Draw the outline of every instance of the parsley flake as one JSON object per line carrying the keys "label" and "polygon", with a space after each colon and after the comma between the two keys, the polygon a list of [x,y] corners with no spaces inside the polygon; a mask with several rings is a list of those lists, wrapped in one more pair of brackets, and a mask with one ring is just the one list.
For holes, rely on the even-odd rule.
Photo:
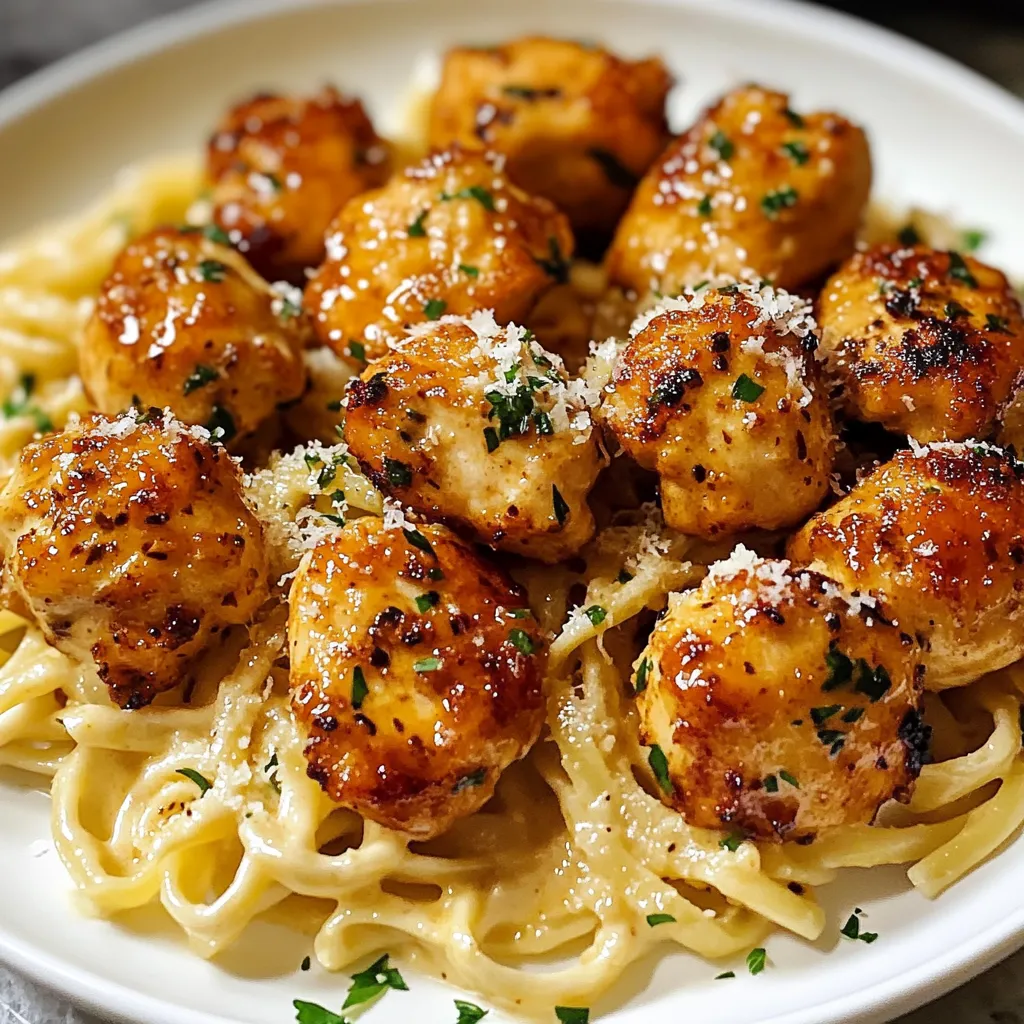
{"label": "parsley flake", "polygon": [[746,841],[746,835],[738,831],[733,831],[719,841],[719,846],[731,852],[736,852],[741,844]]}
{"label": "parsley flake", "polygon": [[311,967],[311,958],[307,955],[302,961],[300,965],[300,970],[305,971],[309,971]]}
{"label": "parsley flake", "polygon": [[440,599],[440,595],[435,591],[430,591],[425,594],[416,597],[415,602],[417,609],[420,613],[425,613],[431,608],[437,605]]}
{"label": "parsley flake", "polygon": [[649,659],[645,657],[641,662],[637,670],[634,685],[634,693],[638,694],[642,692],[646,689],[648,680],[648,675],[650,668],[650,663]]}
{"label": "parsley flake", "polygon": [[352,983],[342,1009],[363,1004],[374,999],[387,989],[404,990],[408,988],[399,971],[389,965],[389,954],[384,954],[367,969],[352,975]]}
{"label": "parsley flake", "polygon": [[651,927],[655,927],[661,924],[676,922],[676,918],[670,914],[664,913],[649,914],[646,918],[647,924]]}
{"label": "parsley flake", "polygon": [[593,625],[597,626],[604,622],[607,616],[607,612],[604,607],[597,605],[592,605],[586,609],[584,613]]}
{"label": "parsley flake", "polygon": [[414,671],[418,673],[426,673],[436,671],[440,669],[442,664],[441,659],[435,656],[431,656],[416,660],[413,665]]}
{"label": "parsley flake", "polygon": [[766,792],[771,793],[777,793],[779,788],[778,780],[775,774],[771,774],[764,778],[763,786]]}
{"label": "parsley flake", "polygon": [[226,265],[220,261],[209,259],[203,259],[198,264],[198,269],[201,279],[206,282],[213,283],[219,283],[223,281],[227,275],[228,269]]}
{"label": "parsley flake", "polygon": [[969,318],[971,315],[969,310],[955,300],[951,300],[944,306],[944,312],[947,318],[954,321],[961,318]]}
{"label": "parsley flake", "polygon": [[478,278],[480,272],[478,267],[459,263],[459,270],[466,275],[474,279]]}
{"label": "parsley flake", "polygon": [[394,487],[406,487],[410,485],[412,481],[412,471],[409,465],[401,461],[393,459],[389,457],[383,457],[384,471],[390,485]]}
{"label": "parsley flake", "polygon": [[783,143],[781,149],[797,166],[801,166],[807,163],[810,158],[810,154],[805,144],[798,140]]}
{"label": "parsley flake", "polygon": [[987,239],[987,232],[977,229],[967,229],[962,234],[962,243],[964,248],[969,252],[973,252],[980,248]]}
{"label": "parsley flake", "polygon": [[852,678],[853,666],[851,659],[834,646],[831,646],[825,656],[825,661],[828,672],[826,679],[821,688],[825,693],[841,687]]}
{"label": "parsley flake", "polygon": [[731,395],[733,399],[743,401],[749,403],[755,402],[764,392],[765,388],[757,383],[745,374],[741,374],[736,380],[732,389]]}
{"label": "parsley flake", "polygon": [[986,325],[985,329],[992,332],[1003,333],[1011,333],[1008,329],[1009,322],[1008,318],[1003,317],[993,314],[986,314]]}
{"label": "parsley flake", "polygon": [[700,217],[710,217],[713,212],[712,200],[710,195],[704,195],[697,205],[697,212]]}
{"label": "parsley flake", "polygon": [[772,191],[762,197],[760,204],[762,210],[768,219],[776,219],[781,211],[796,205],[799,197],[797,191],[791,186],[787,185]]}
{"label": "parsley flake", "polygon": [[8,398],[4,400],[0,409],[5,419],[9,419],[21,415],[33,417],[38,432],[43,433],[53,430],[54,426],[49,416],[37,405],[29,400],[35,388],[35,378],[33,374],[22,374],[18,384]]}
{"label": "parsley flake", "polygon": [[432,546],[429,541],[419,530],[408,528],[403,528],[403,534],[408,542],[413,546],[435,557],[436,559],[436,554]]}
{"label": "parsley flake", "polygon": [[787,783],[794,788],[800,788],[797,779],[789,772],[785,770],[780,770],[778,773],[780,779]]}
{"label": "parsley flake", "polygon": [[897,237],[898,241],[905,246],[913,246],[919,244],[921,240],[920,234],[912,224],[907,224],[898,232]]}
{"label": "parsley flake", "polygon": [[296,1012],[296,1024],[348,1024],[343,1017],[329,1010],[318,1004],[297,999],[292,1001]]}
{"label": "parsley flake", "polygon": [[452,794],[457,794],[468,788],[475,788],[483,784],[486,780],[487,772],[485,768],[479,768],[457,780],[452,789]]}
{"label": "parsley flake", "polygon": [[648,758],[648,763],[659,784],[664,791],[670,794],[675,790],[669,775],[667,758],[660,746],[656,744],[651,746]]}
{"label": "parsley flake", "polygon": [[961,282],[971,289],[975,289],[979,286],[977,280],[968,268],[962,255],[954,251],[950,251],[948,255],[949,259],[949,267],[948,272],[949,276]]}
{"label": "parsley flake", "polygon": [[454,1000],[455,1006],[459,1013],[459,1016],[456,1024],[475,1024],[490,1012],[483,1009],[477,1005],[463,1000]]}
{"label": "parsley flake", "polygon": [[356,666],[353,671],[351,702],[353,708],[357,710],[361,708],[365,699],[368,694],[368,688],[362,668],[360,666]]}
{"label": "parsley flake", "polygon": [[799,114],[787,106],[783,112],[785,116],[795,128],[803,129],[806,125],[805,119]]}
{"label": "parsley flake", "polygon": [[750,952],[747,956],[746,961],[748,969],[751,975],[756,975],[760,973],[765,969],[766,963],[766,950],[762,947],[757,947]]}
{"label": "parsley flake", "polygon": [[425,221],[429,213],[429,209],[424,209],[418,215],[407,227],[407,237],[426,237]]}
{"label": "parsley flake", "polygon": [[202,228],[202,234],[208,240],[214,243],[230,247],[232,244],[230,237],[226,231],[218,225],[214,223],[209,223]]}
{"label": "parsley flake", "polygon": [[214,368],[210,366],[201,364],[197,364],[194,370],[185,380],[183,387],[183,394],[187,395],[198,389],[202,388],[220,376],[219,372]]}
{"label": "parsley flake", "polygon": [[589,1008],[560,1006],[555,1006],[555,1013],[560,1024],[589,1024]]}
{"label": "parsley flake", "polygon": [[527,632],[519,627],[510,631],[508,639],[519,652],[527,656],[534,654],[536,650],[536,644]]}
{"label": "parsley flake", "polygon": [[229,411],[219,405],[214,405],[210,417],[204,426],[210,432],[212,440],[226,443],[235,437],[237,432],[235,422]]}
{"label": "parsley flake", "polygon": [[735,147],[731,140],[719,129],[715,131],[708,141],[708,145],[717,152],[720,159],[727,162],[735,153]]}
{"label": "parsley flake", "polygon": [[496,430],[492,427],[486,427],[483,432],[488,453],[492,453],[500,446],[500,441]]}
{"label": "parsley flake", "polygon": [[564,525],[570,513],[570,509],[556,486],[552,484],[552,493],[553,509],[556,520],[560,526]]}
{"label": "parsley flake", "polygon": [[841,704],[831,705],[811,708],[810,714],[812,721],[815,725],[819,725],[843,709]]}
{"label": "parsley flake", "polygon": [[368,363],[367,362],[365,346],[362,342],[356,341],[351,341],[348,346],[349,355],[354,359],[364,364]]}
{"label": "parsley flake", "polygon": [[558,239],[554,236],[548,236],[548,243],[549,256],[545,258],[534,257],[535,261],[545,272],[559,283],[566,283],[569,278],[570,262],[562,253]]}
{"label": "parsley flake", "polygon": [[212,788],[212,783],[196,770],[191,768],[179,768],[175,773],[183,776],[193,782],[200,790],[202,795]]}
{"label": "parsley flake", "polygon": [[714,980],[718,980],[731,979],[736,977],[735,972],[731,971],[727,971],[717,975],[716,975]]}
{"label": "parsley flake", "polygon": [[496,208],[493,194],[481,185],[470,185],[454,193],[442,192],[440,196],[442,201],[449,201],[457,199],[473,199],[479,202],[488,212],[494,212]]}
{"label": "parsley flake", "polygon": [[429,321],[436,321],[444,314],[447,308],[447,303],[443,300],[434,298],[427,301],[423,308],[424,314]]}

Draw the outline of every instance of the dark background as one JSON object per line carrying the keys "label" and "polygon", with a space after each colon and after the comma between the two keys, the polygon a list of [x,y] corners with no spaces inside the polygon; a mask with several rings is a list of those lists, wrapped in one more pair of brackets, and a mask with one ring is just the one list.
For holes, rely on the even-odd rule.
{"label": "dark background", "polygon": [[[830,5],[868,18],[956,57],[1024,96],[1024,0],[831,0]],[[0,87],[63,55],[150,17],[192,5],[197,0],[0,0]]]}

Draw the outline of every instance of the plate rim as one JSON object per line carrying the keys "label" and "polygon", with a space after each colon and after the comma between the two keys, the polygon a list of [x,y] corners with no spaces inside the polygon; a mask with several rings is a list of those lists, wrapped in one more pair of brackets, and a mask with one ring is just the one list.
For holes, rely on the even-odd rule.
{"label": "plate rim", "polygon": [[[933,90],[957,91],[960,99],[1024,138],[1024,101],[994,81],[926,45],[848,13],[816,6],[806,0],[601,0],[607,4],[685,8],[754,24],[779,16],[813,36],[830,41],[846,51],[903,64],[916,80]],[[159,52],[229,27],[296,10],[320,7],[418,2],[414,0],[205,0],[195,6],[151,18],[50,63],[0,90],[0,133],[81,84],[146,59]],[[860,992],[761,1020],[760,1024],[873,1024],[916,1009],[974,978],[1024,946],[1024,904],[1016,913],[953,946],[943,955]],[[248,1024],[240,1019],[185,1008],[88,971],[18,937],[0,922],[0,963],[88,1010],[139,1024]],[[483,0],[491,6],[499,0]]]}

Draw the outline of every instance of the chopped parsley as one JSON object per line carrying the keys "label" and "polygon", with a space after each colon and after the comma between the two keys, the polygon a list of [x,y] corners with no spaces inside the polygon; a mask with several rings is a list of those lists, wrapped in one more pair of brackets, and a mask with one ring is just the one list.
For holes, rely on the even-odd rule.
{"label": "chopped parsley", "polygon": [[861,931],[859,915],[862,912],[857,907],[854,912],[848,919],[840,931],[842,935],[852,940],[859,940],[869,944],[873,943],[878,937],[878,933]]}
{"label": "chopped parsley", "polygon": [[356,341],[351,341],[348,346],[349,355],[363,364],[367,364],[365,346],[362,342]]}
{"label": "chopped parsley", "polygon": [[778,773],[780,779],[795,788],[800,788],[797,779],[789,772],[785,770],[780,770]]}
{"label": "chopped parsley", "polygon": [[483,432],[488,453],[492,453],[500,446],[500,441],[496,430],[492,427],[486,427]]}
{"label": "chopped parsley", "polygon": [[971,315],[969,310],[955,300],[951,300],[944,306],[944,312],[947,318],[951,320],[956,320],[962,318],[969,318]]}
{"label": "chopped parsley", "polygon": [[670,914],[664,913],[648,914],[646,918],[647,924],[651,927],[655,927],[661,924],[676,922],[676,918]]}
{"label": "chopped parsley", "polygon": [[455,1006],[459,1013],[459,1016],[456,1024],[477,1024],[489,1011],[483,1009],[477,1005],[463,1000],[454,1000]]}
{"label": "chopped parsley", "polygon": [[431,555],[436,558],[436,554],[432,546],[425,536],[419,530],[408,528],[403,528],[403,534],[408,542],[414,547]]}
{"label": "chopped parsley", "polygon": [[480,272],[478,267],[459,263],[459,270],[466,275],[474,279],[478,278]]}
{"label": "chopped parsley", "polygon": [[864,708],[860,707],[854,707],[849,709],[841,716],[841,720],[846,723],[855,723],[864,714]]}
{"label": "chopped parsley", "polygon": [[296,1024],[348,1024],[344,1018],[318,1004],[297,999],[292,1001],[296,1012]]}
{"label": "chopped parsley", "polygon": [[917,245],[921,240],[920,234],[912,224],[907,224],[897,233],[897,239],[902,245],[911,246]]}
{"label": "chopped parsley", "polygon": [[624,568],[619,571],[615,581],[621,584],[625,584],[631,581],[635,577]]}
{"label": "chopped parsley", "polygon": [[225,279],[228,269],[226,265],[219,261],[210,259],[204,259],[199,262],[198,269],[200,275],[203,281],[213,283],[220,283]]}
{"label": "chopped parsley", "polygon": [[445,312],[447,308],[447,303],[443,300],[434,298],[427,301],[423,308],[424,314],[429,321],[434,321],[439,319]]}
{"label": "chopped parsley", "polygon": [[362,668],[360,666],[356,666],[353,671],[351,698],[352,707],[357,710],[361,708],[365,699],[368,694],[368,688]]}
{"label": "chopped parsley", "polygon": [[867,696],[872,703],[876,702],[886,694],[891,686],[891,679],[884,667],[880,665],[873,668],[863,659],[858,659],[857,666],[857,675],[854,690]]}
{"label": "chopped parsley", "polygon": [[743,832],[737,831],[733,831],[719,841],[719,846],[731,852],[736,852],[741,844],[746,841],[746,836]]}
{"label": "chopped parsley", "polygon": [[819,729],[816,734],[818,739],[823,745],[829,747],[829,756],[835,756],[840,752],[845,742],[845,737],[843,733],[837,730],[825,729]]}
{"label": "chopped parsley", "polygon": [[519,619],[532,617],[532,611],[528,608],[519,608],[515,609],[507,610],[506,614],[511,618]]}
{"label": "chopped parsley", "polygon": [[442,192],[440,196],[442,201],[449,201],[457,199],[472,199],[478,201],[488,212],[494,212],[496,208],[493,194],[481,185],[470,185],[454,193]]}
{"label": "chopped parsley", "polygon": [[429,209],[424,209],[418,215],[407,227],[407,233],[408,237],[426,237],[425,221],[429,213]]}
{"label": "chopped parsley", "polygon": [[389,965],[389,954],[384,954],[367,969],[352,975],[352,983],[342,1009],[366,1003],[374,999],[387,989],[409,990],[399,971]]}
{"label": "chopped parsley", "polygon": [[811,708],[810,714],[812,721],[815,725],[819,725],[843,709],[841,704],[831,705]]}
{"label": "chopped parsley", "polygon": [[410,485],[412,481],[412,471],[409,465],[399,460],[396,460],[385,456],[383,461],[385,474],[390,484],[395,487],[406,487]]}
{"label": "chopped parsley", "polygon": [[783,143],[781,149],[797,166],[801,166],[807,163],[810,158],[810,154],[805,144],[798,140]]}
{"label": "chopped parsley", "polygon": [[[498,435],[501,442],[513,436],[519,436],[528,433],[530,416],[534,409],[534,401],[531,388],[522,383],[513,394],[507,395],[497,390],[488,391],[485,396],[492,406],[488,415],[489,419],[497,417],[499,424]],[[510,383],[519,369],[513,368],[506,372],[506,378]]]}
{"label": "chopped parsley", "polygon": [[418,673],[427,673],[439,670],[442,664],[441,659],[435,656],[429,656],[417,660],[413,665],[414,671]]}
{"label": "chopped parsley", "polygon": [[766,792],[771,793],[777,793],[779,788],[778,780],[775,774],[771,774],[764,778],[763,786]]}
{"label": "chopped parsley", "polygon": [[846,683],[852,678],[853,664],[850,658],[833,645],[826,654],[825,661],[828,672],[826,679],[821,688],[824,692],[828,692],[838,688]]}
{"label": "chopped parsley", "polygon": [[964,248],[969,252],[973,252],[982,246],[987,239],[987,232],[977,229],[969,229],[962,232],[962,243]]}
{"label": "chopped parsley", "polygon": [[546,412],[540,410],[533,413],[533,421],[539,435],[544,436],[549,436],[554,433],[554,429],[550,417]]}
{"label": "chopped parsley", "polygon": [[1011,333],[1008,329],[1009,322],[1008,318],[1003,317],[993,314],[986,314],[986,330],[999,333]]}
{"label": "chopped parsley", "polygon": [[439,604],[440,596],[437,591],[430,591],[415,598],[415,602],[417,609],[420,613],[425,613],[431,608]]}
{"label": "chopped parsley", "polygon": [[639,181],[639,176],[621,162],[615,154],[603,148],[597,147],[590,147],[587,154],[600,166],[610,184],[616,187],[629,190],[634,189]]}
{"label": "chopped parsley", "polygon": [[589,1024],[589,1008],[561,1006],[555,1006],[555,1013],[560,1024]]}
{"label": "chopped parsley", "polygon": [[977,280],[968,268],[962,255],[954,251],[950,251],[948,255],[949,259],[949,276],[961,282],[971,289],[975,289],[979,286]]}
{"label": "chopped parsley", "polygon": [[656,744],[651,746],[648,758],[648,763],[661,788],[667,793],[672,793],[674,788],[669,775],[667,759],[661,747]]}
{"label": "chopped parsley", "polygon": [[806,125],[805,119],[799,114],[787,106],[783,112],[785,116],[793,126],[799,129],[803,129]]}
{"label": "chopped parsley", "polygon": [[202,795],[212,788],[212,783],[196,770],[191,768],[179,768],[175,773],[183,776],[195,784],[200,790]]}
{"label": "chopped parsley", "polygon": [[311,958],[307,955],[302,961],[300,965],[300,970],[305,971],[309,971],[311,967]]}
{"label": "chopped parsley", "polygon": [[794,206],[798,200],[798,193],[791,186],[787,185],[771,191],[762,197],[760,204],[762,210],[768,219],[776,219],[781,211]]}
{"label": "chopped parsley", "polygon": [[727,161],[735,154],[735,147],[731,140],[719,129],[708,139],[708,145],[716,151],[721,160]]}
{"label": "chopped parsley", "polygon": [[214,368],[210,366],[201,364],[197,364],[194,370],[185,380],[183,387],[183,394],[187,395],[198,389],[204,387],[220,376],[219,372]]}
{"label": "chopped parsley", "polygon": [[604,622],[607,616],[607,612],[604,607],[597,605],[592,605],[586,609],[584,613],[593,625],[597,626]]}
{"label": "chopped parsley", "polygon": [[510,631],[508,639],[519,652],[527,656],[534,654],[536,650],[536,644],[527,632],[519,627]]}
{"label": "chopped parsley", "polygon": [[697,212],[700,217],[709,217],[712,215],[713,211],[711,196],[706,194],[702,197],[697,206]]}
{"label": "chopped parsley", "polygon": [[281,792],[281,784],[278,775],[278,770],[280,766],[276,749],[267,763],[263,766],[263,770],[266,775],[268,781],[279,795]]}
{"label": "chopped parsley", "polygon": [[650,663],[649,659],[645,657],[641,662],[637,670],[634,685],[634,693],[638,694],[644,691],[647,686]]}
{"label": "chopped parsley", "polygon": [[749,403],[755,402],[764,392],[765,388],[757,383],[745,374],[741,374],[734,383],[731,393],[732,399],[743,401]]}
{"label": "chopped parsley", "polygon": [[553,509],[555,517],[560,526],[564,524],[570,513],[570,509],[556,486],[552,484],[552,493]]}
{"label": "chopped parsley", "polygon": [[558,239],[554,236],[548,236],[548,243],[549,256],[545,258],[534,257],[535,261],[545,272],[559,283],[567,283],[569,276],[570,262],[562,253]]}
{"label": "chopped parsley", "polygon": [[757,947],[747,955],[746,962],[749,971],[751,975],[756,975],[760,973],[765,969],[766,963],[766,950],[762,947]]}
{"label": "chopped parsley", "polygon": [[17,416],[24,415],[32,417],[39,432],[43,433],[53,430],[54,426],[51,419],[37,404],[29,402],[35,388],[35,378],[33,374],[22,374],[18,384],[0,407],[5,419],[9,419]]}
{"label": "chopped parsley", "polygon": [[736,977],[735,972],[731,971],[727,971],[715,976],[714,980],[718,980],[731,979]]}
{"label": "chopped parsley", "polygon": [[214,405],[210,416],[205,425],[206,429],[210,432],[212,440],[226,443],[235,437],[237,430],[233,417],[226,409],[219,405]]}
{"label": "chopped parsley", "polygon": [[214,243],[226,246],[232,246],[231,238],[225,230],[215,223],[209,223],[202,228],[202,234],[208,240]]}
{"label": "chopped parsley", "polygon": [[486,768],[479,768],[457,780],[452,789],[452,794],[457,794],[468,788],[476,788],[483,784],[486,780],[487,772]]}

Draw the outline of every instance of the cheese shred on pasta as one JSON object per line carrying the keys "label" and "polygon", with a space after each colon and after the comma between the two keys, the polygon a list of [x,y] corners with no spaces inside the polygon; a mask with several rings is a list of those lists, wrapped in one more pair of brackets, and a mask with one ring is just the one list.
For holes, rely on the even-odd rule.
{"label": "cheese shred on pasta", "polygon": [[[0,611],[0,764],[51,778],[53,836],[85,910],[106,916],[158,900],[203,957],[221,953],[260,914],[314,931],[317,959],[335,971],[381,949],[410,959],[496,1004],[548,1019],[553,1005],[589,1005],[655,944],[672,943],[714,960],[746,953],[777,927],[814,941],[827,925],[814,893],[845,868],[906,863],[910,882],[927,897],[936,896],[998,848],[1024,821],[1024,760],[1021,755],[1020,704],[1024,673],[1012,667],[955,692],[926,697],[925,711],[945,760],[924,767],[910,805],[885,808],[878,824],[847,826],[807,844],[760,845],[691,826],[660,802],[640,742],[629,677],[644,616],[665,606],[668,594],[699,583],[712,556],[660,527],[655,509],[616,519],[585,550],[586,574],[534,566],[518,573],[550,638],[547,731],[526,760],[506,771],[490,804],[430,843],[413,842],[331,803],[306,773],[302,738],[289,709],[284,605],[281,595],[250,630],[237,630],[201,661],[191,698],[167,693],[142,711],[116,709],[96,677],[47,644],[38,629],[9,611]],[[197,160],[157,162],[128,173],[108,197],[78,218],[32,235],[0,255],[0,393],[11,395],[0,428],[0,460],[7,469],[32,434],[87,410],[77,369],[77,342],[102,279],[127,238],[163,222],[182,222],[201,185]],[[303,543],[304,465],[285,455],[251,477],[248,485],[286,588]],[[365,514],[390,514],[368,482],[347,467],[346,495]],[[556,964],[523,980],[526,963],[553,958]],[[600,623],[578,610],[594,605],[606,611]],[[656,929],[646,919],[667,914]]]}

